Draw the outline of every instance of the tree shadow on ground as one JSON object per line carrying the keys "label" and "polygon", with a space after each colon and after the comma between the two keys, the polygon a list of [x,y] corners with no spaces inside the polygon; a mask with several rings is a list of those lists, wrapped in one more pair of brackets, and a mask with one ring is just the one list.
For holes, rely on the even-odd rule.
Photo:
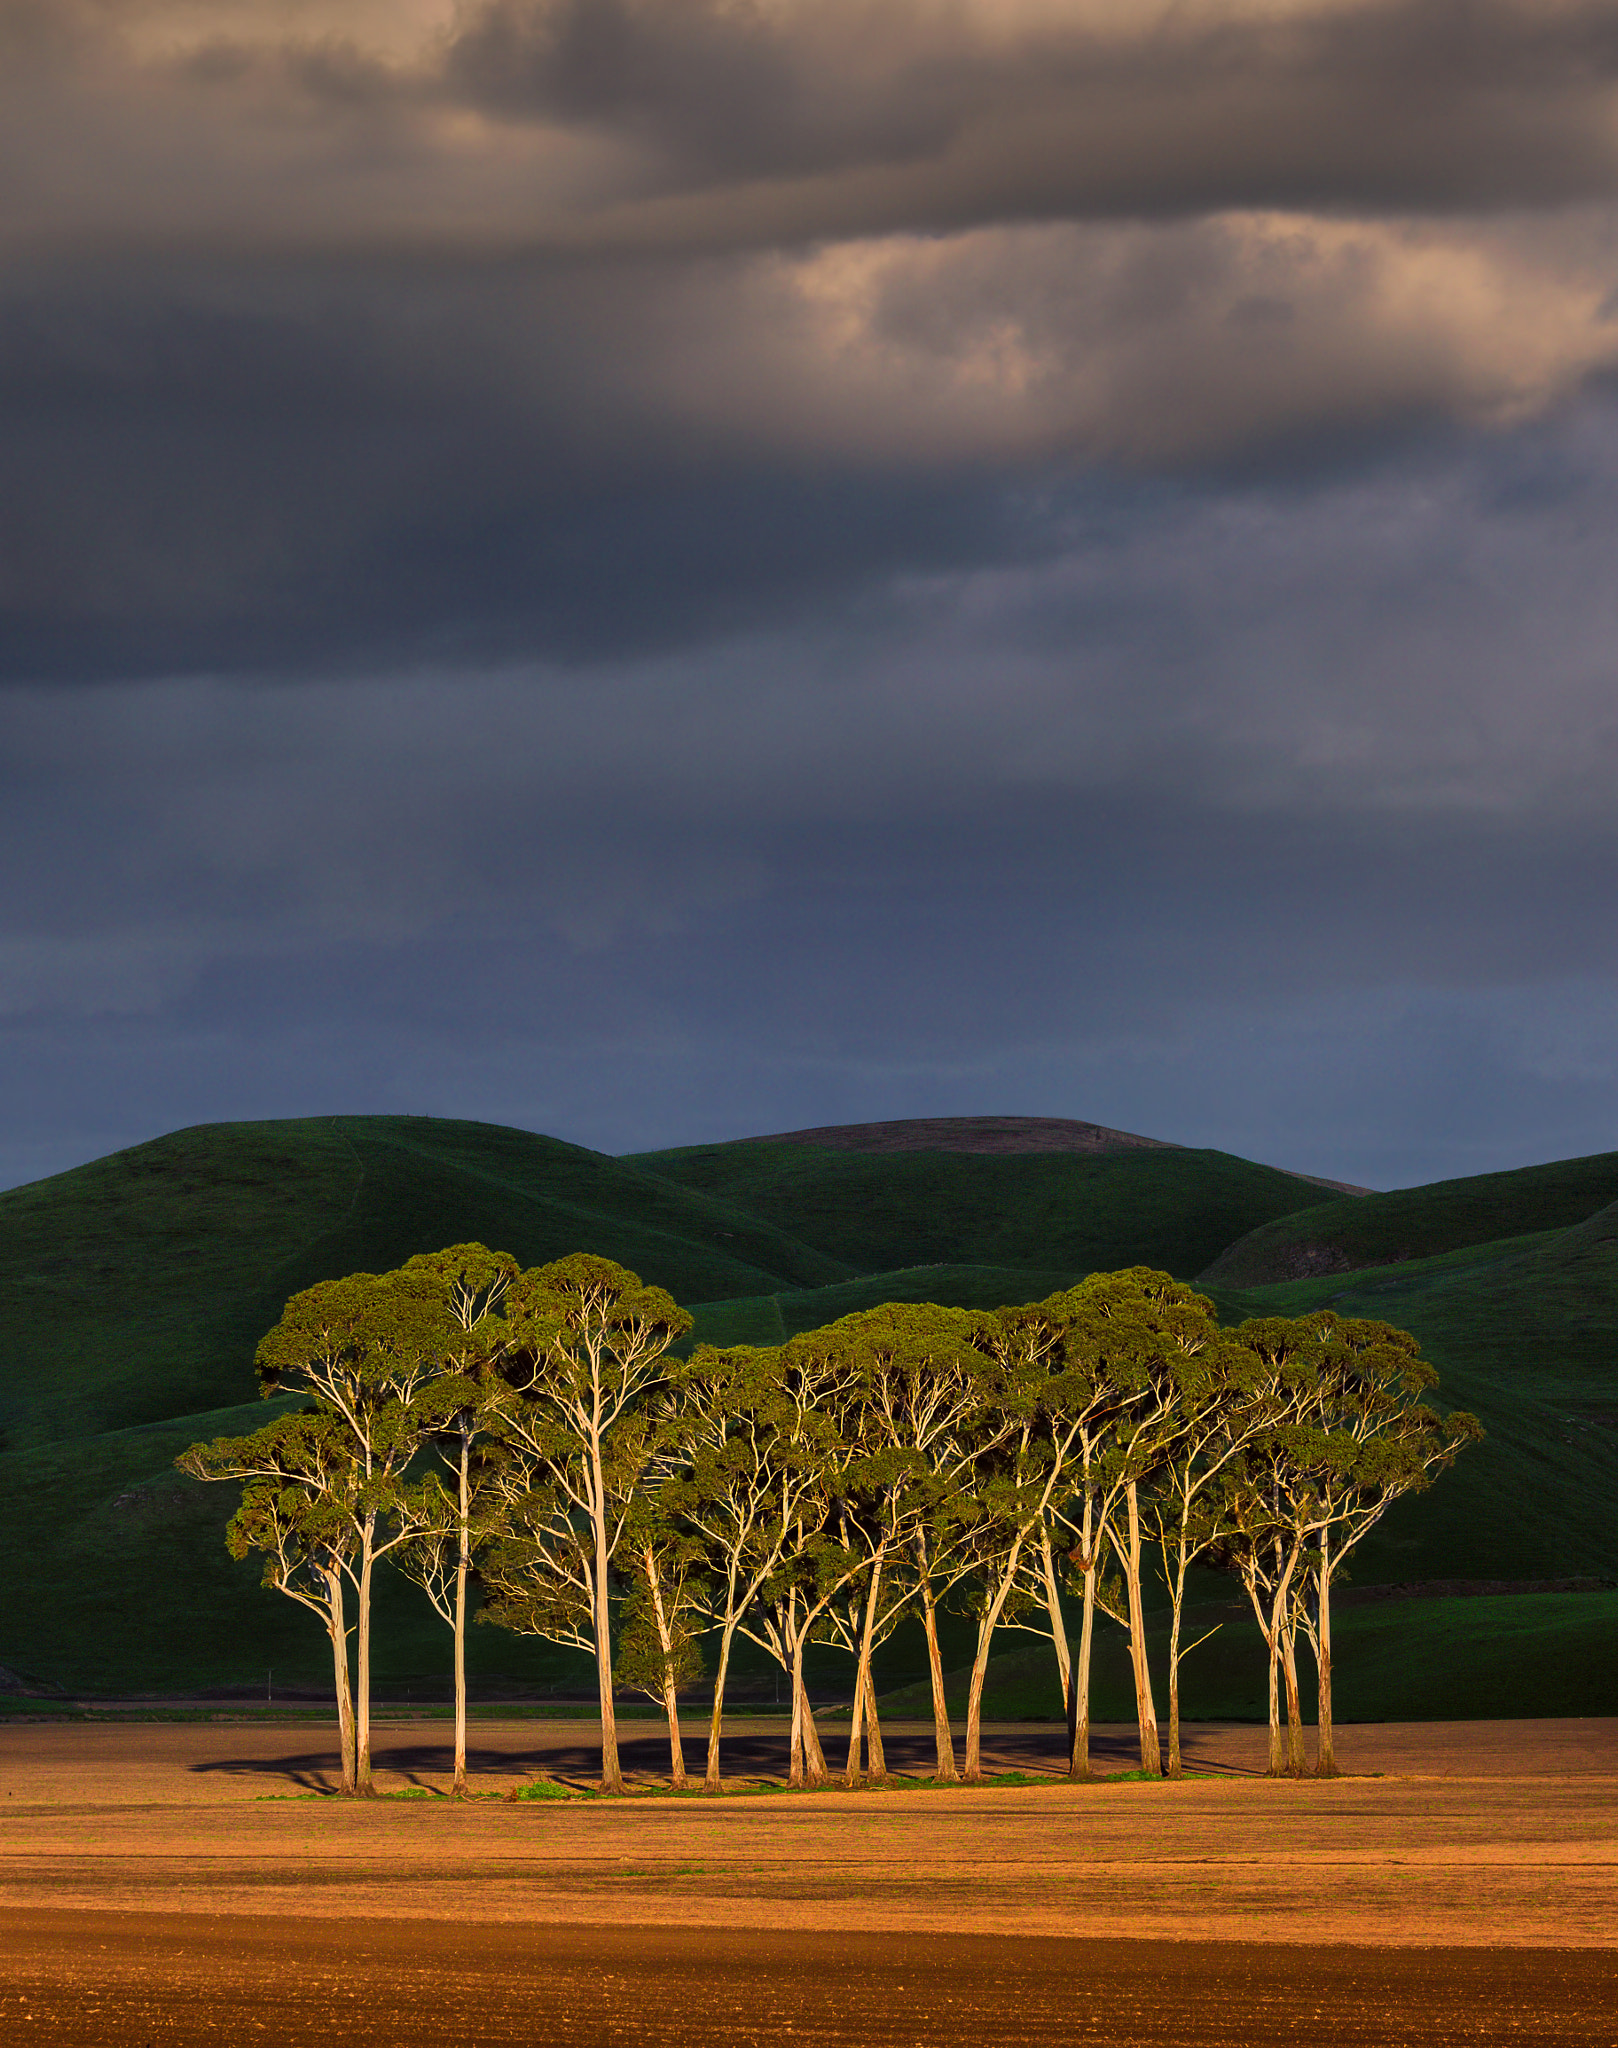
{"label": "tree shadow on ground", "polygon": [[[565,1784],[592,1785],[600,1775],[600,1742],[534,1728],[508,1744],[479,1743],[475,1725],[468,1748],[468,1776],[476,1790],[479,1781],[547,1775]],[[373,1770],[422,1789],[439,1789],[452,1772],[453,1754],[449,1732],[382,1730],[373,1743]],[[276,1756],[223,1756],[193,1763],[192,1772],[273,1779],[313,1792],[335,1793],[340,1779],[335,1745]],[[1021,1772],[1056,1779],[1066,1775],[1066,1730],[1054,1725],[985,1732],[982,1761],[986,1774]],[[726,1781],[781,1781],[786,1775],[789,1735],[784,1723],[781,1729],[724,1735],[720,1763]],[[665,1732],[620,1734],[620,1758],[626,1779],[633,1785],[667,1784],[670,1752]],[[914,1778],[932,1778],[937,1760],[931,1731],[895,1730],[883,1736],[889,1773]],[[1128,1772],[1138,1766],[1138,1750],[1133,1730],[1094,1730],[1090,1750],[1095,1771],[1104,1776]],[[1187,1770],[1247,1777],[1253,1768],[1216,1753],[1210,1734],[1187,1730],[1183,1745]],[[846,1759],[847,1725],[831,1722],[820,1729],[828,1764],[836,1776]],[[700,1782],[706,1763],[706,1737],[686,1733],[682,1745],[687,1775]]]}

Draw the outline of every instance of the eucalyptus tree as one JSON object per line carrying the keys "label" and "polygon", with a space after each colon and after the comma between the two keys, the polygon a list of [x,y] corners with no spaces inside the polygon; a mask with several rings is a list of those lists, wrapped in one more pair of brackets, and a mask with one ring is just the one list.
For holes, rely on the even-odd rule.
{"label": "eucalyptus tree", "polygon": [[503,1479],[512,1529],[487,1577],[495,1598],[492,1619],[589,1650],[595,1662],[600,1705],[603,1790],[623,1791],[613,1698],[611,1612],[613,1559],[651,1449],[645,1399],[666,1378],[668,1348],[690,1328],[691,1318],[669,1295],[610,1260],[581,1254],[515,1276],[502,1300],[503,1331],[495,1368],[502,1382],[495,1427],[506,1456]]}
{"label": "eucalyptus tree", "polygon": [[[1232,1335],[1234,1343],[1254,1354],[1272,1387],[1271,1414],[1220,1476],[1213,1505],[1219,1525],[1209,1549],[1212,1558],[1239,1574],[1268,1653],[1268,1775],[1300,1775],[1304,1767],[1301,1709],[1289,1630],[1298,1575],[1309,1546],[1328,1521],[1317,1482],[1330,1467],[1345,1468],[1354,1458],[1351,1444],[1318,1426],[1319,1343],[1310,1319],[1263,1318],[1247,1320]],[[1285,1683],[1288,1735],[1284,1749],[1280,1721],[1282,1679]]]}
{"label": "eucalyptus tree", "polygon": [[622,1572],[630,1584],[621,1615],[615,1672],[619,1682],[642,1692],[662,1706],[669,1734],[671,1785],[682,1790],[687,1782],[679,1714],[679,1691],[702,1676],[703,1666],[694,1622],[707,1616],[711,1603],[703,1544],[666,1513],[657,1496],[644,1494],[635,1501],[619,1544]]}
{"label": "eucalyptus tree", "polygon": [[1164,1272],[1139,1267],[1093,1276],[1084,1284],[1085,1314],[1076,1336],[1096,1375],[1110,1381],[1125,1396],[1112,1424],[1105,1523],[1111,1547],[1119,1562],[1127,1604],[1129,1645],[1136,1700],[1142,1770],[1159,1774],[1164,1766],[1148,1655],[1143,1594],[1145,1538],[1139,1489],[1164,1469],[1179,1444],[1188,1419],[1181,1397],[1183,1380],[1200,1372],[1192,1363],[1218,1342],[1217,1317],[1212,1302]]}
{"label": "eucalyptus tree", "polygon": [[1037,1550],[1053,1517],[1059,1516],[1074,1490],[1074,1460],[1094,1396],[1093,1374],[1043,1331],[1032,1330],[1020,1311],[1008,1310],[986,1320],[980,1340],[994,1368],[986,1388],[987,1402],[1001,1418],[993,1440],[978,1460],[971,1496],[961,1504],[966,1540],[971,1556],[977,1631],[968,1694],[964,1776],[969,1783],[981,1780],[982,1697],[993,1636],[1010,1606],[1014,1614],[1028,1559]]}
{"label": "eucalyptus tree", "polygon": [[425,1591],[432,1606],[452,1631],[454,1746],[452,1797],[465,1796],[467,1769],[466,1631],[469,1589],[475,1550],[498,1526],[499,1485],[490,1450],[478,1448],[498,1413],[498,1387],[489,1363],[501,1348],[505,1330],[498,1311],[519,1268],[515,1259],[472,1242],[410,1259],[400,1271],[438,1288],[449,1321],[439,1369],[418,1392],[414,1403],[421,1440],[436,1452],[441,1468],[401,1494],[399,1511],[406,1539],[398,1552],[399,1568]]}
{"label": "eucalyptus tree", "polygon": [[[1059,1375],[1072,1428],[1067,1483],[1054,1491],[1033,1543],[1024,1547],[1018,1568],[1018,1583],[1005,1604],[1013,1624],[1050,1637],[1068,1721],[1069,1775],[1076,1779],[1090,1778],[1089,1709],[1094,1637],[1112,1486],[1121,1484],[1105,1455],[1127,1394],[1106,1372],[1099,1348],[1083,1341],[1090,1299],[1082,1285],[1037,1302],[999,1311],[1002,1355],[1019,1357],[1032,1375]],[[1080,1639],[1076,1656],[1070,1649],[1061,1592],[1065,1566],[1078,1574],[1081,1592]]]}
{"label": "eucalyptus tree", "polygon": [[721,1738],[725,1695],[734,1644],[745,1618],[780,1567],[784,1554],[820,1490],[826,1429],[822,1417],[796,1399],[777,1348],[702,1346],[671,1378],[651,1457],[651,1470],[661,1475],[660,1510],[701,1545],[709,1620],[717,1637],[704,1789],[721,1791]]}
{"label": "eucalyptus tree", "polygon": [[[822,1787],[829,1775],[805,1681],[805,1653],[809,1646],[823,1639],[823,1621],[828,1608],[857,1580],[865,1565],[862,1552],[844,1547],[827,1516],[812,1509],[794,1526],[792,1539],[773,1578],[763,1587],[753,1612],[743,1620],[741,1632],[765,1651],[789,1678],[791,1704],[788,1785]],[[818,1507],[829,1507],[830,1475],[823,1475]]]}
{"label": "eucalyptus tree", "polygon": [[196,1479],[243,1481],[242,1500],[226,1531],[227,1549],[238,1560],[257,1552],[265,1557],[262,1584],[315,1613],[326,1631],[332,1651],[342,1790],[351,1796],[357,1789],[354,1710],[345,1591],[357,1534],[351,1504],[359,1483],[352,1443],[344,1427],[328,1415],[310,1412],[282,1416],[251,1435],[191,1445],[176,1461],[178,1468]]}
{"label": "eucalyptus tree", "polygon": [[[415,1404],[424,1387],[441,1375],[456,1332],[442,1289],[431,1275],[397,1271],[379,1276],[363,1273],[320,1284],[289,1299],[281,1319],[259,1344],[254,1365],[263,1395],[295,1390],[312,1396],[314,1415],[328,1426],[330,1490],[322,1495],[325,1510],[348,1524],[340,1564],[354,1591],[354,1789],[363,1796],[372,1790],[370,1751],[370,1686],[372,1594],[376,1564],[408,1539],[397,1515],[405,1473],[420,1446],[422,1421]],[[189,1469],[204,1477],[276,1480],[277,1471],[258,1472],[212,1447],[193,1447],[201,1454]]]}
{"label": "eucalyptus tree", "polygon": [[845,1548],[863,1551],[866,1561],[853,1601],[827,1610],[830,1627],[856,1657],[856,1682],[847,1776],[857,1777],[862,1724],[866,1734],[870,1775],[886,1776],[872,1672],[873,1652],[914,1606],[920,1609],[928,1646],[939,1777],[956,1776],[937,1630],[938,1593],[964,1576],[971,1561],[957,1509],[987,1448],[1013,1425],[995,1415],[988,1397],[993,1320],[980,1313],[928,1304],[889,1304],[842,1319],[827,1329],[827,1340],[843,1344],[857,1373],[849,1426],[861,1449],[847,1469],[839,1517]]}
{"label": "eucalyptus tree", "polygon": [[[1118,1561],[1136,1699],[1142,1769],[1161,1771],[1161,1748],[1147,1652],[1142,1581],[1146,1545],[1139,1492],[1171,1455],[1183,1426],[1180,1378],[1217,1337],[1213,1305],[1165,1273],[1139,1267],[1095,1276],[1043,1302],[1001,1312],[1002,1352],[1045,1410],[1053,1443],[1059,1444],[1063,1474],[1019,1557],[1014,1589],[1003,1609],[1007,1623],[1050,1635],[1069,1717],[1069,1771],[1077,1779],[1089,1776],[1089,1690],[1096,1610],[1113,1611],[1100,1594],[1100,1571],[1108,1550]],[[1083,1610],[1079,1656],[1070,1653],[1061,1597],[1061,1554],[1081,1578]]]}
{"label": "eucalyptus tree", "polygon": [[1336,1776],[1332,1703],[1331,1589],[1334,1576],[1351,1550],[1375,1527],[1395,1501],[1429,1486],[1435,1476],[1484,1433],[1475,1416],[1460,1410],[1441,1416],[1424,1398],[1438,1385],[1438,1376],[1409,1333],[1371,1319],[1343,1319],[1328,1310],[1304,1320],[1314,1345],[1308,1417],[1325,1432],[1335,1454],[1321,1460],[1312,1473],[1320,1518],[1302,1580],[1294,1586],[1292,1613],[1307,1633],[1316,1662],[1318,1687],[1316,1775]]}
{"label": "eucalyptus tree", "polygon": [[1181,1636],[1190,1568],[1214,1549],[1227,1532],[1221,1517],[1221,1486],[1251,1445],[1284,1411],[1288,1393],[1281,1371],[1251,1347],[1224,1340],[1183,1354],[1170,1368],[1177,1392],[1177,1426],[1170,1454],[1159,1468],[1145,1508],[1171,1603],[1167,1662],[1169,1729],[1166,1775],[1177,1780],[1183,1775],[1180,1735],[1180,1669],[1185,1656],[1217,1630],[1209,1630],[1188,1646]]}
{"label": "eucalyptus tree", "polygon": [[789,1753],[789,1784],[819,1786],[827,1780],[826,1765],[805,1686],[804,1653],[822,1629],[827,1610],[859,1579],[866,1561],[863,1550],[845,1544],[842,1512],[850,1469],[864,1453],[856,1422],[861,1373],[846,1344],[824,1329],[796,1336],[778,1350],[779,1393],[793,1408],[792,1440],[807,1450],[811,1483],[798,1489],[777,1567],[759,1587],[753,1606],[743,1614],[739,1631],[765,1651],[789,1678],[792,1702]]}
{"label": "eucalyptus tree", "polygon": [[828,1605],[813,1639],[847,1652],[855,1661],[855,1690],[851,1708],[844,1781],[849,1788],[860,1782],[862,1753],[865,1776],[879,1782],[888,1776],[872,1671],[872,1654],[891,1636],[912,1606],[913,1585],[901,1577],[883,1574],[887,1545],[880,1517],[869,1512],[870,1503],[842,1501],[838,1509],[838,1536],[845,1555],[859,1559],[859,1570],[840,1598]]}

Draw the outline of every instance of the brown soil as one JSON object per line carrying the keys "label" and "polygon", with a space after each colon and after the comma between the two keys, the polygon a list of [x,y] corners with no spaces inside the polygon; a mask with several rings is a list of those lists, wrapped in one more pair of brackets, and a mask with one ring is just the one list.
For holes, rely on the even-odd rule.
{"label": "brown soil", "polygon": [[[1276,1784],[1260,1777],[1262,1730],[1197,1728],[1187,1746],[1203,1776],[1182,1782],[588,1803],[326,1798],[334,1761],[324,1727],[231,1724],[0,1726],[0,2047],[19,2040],[457,2042],[1102,2042],[1611,2042],[1618,1989],[1618,1723],[1587,1721],[1344,1729],[1343,1780]],[[544,1769],[564,1777],[593,1767],[584,1725],[478,1722],[472,1731],[477,1787],[499,1792]],[[382,1787],[442,1787],[448,1760],[443,1722],[381,1731]],[[737,1723],[727,1767],[753,1777],[779,1762],[779,1725]],[[993,1766],[1052,1769],[1052,1730],[995,1730]],[[1096,1747],[1111,1768],[1132,1762],[1123,1731],[1104,1731]],[[656,1743],[636,1733],[630,1764],[655,1769]],[[919,1754],[922,1731],[893,1729],[889,1750]]]}
{"label": "brown soil", "polygon": [[842,2048],[914,2048],[915,2043],[1051,2048],[1051,2044],[1138,2044],[1138,2048],[1393,2048],[1393,2044],[1610,2044],[1618,1986],[1618,1959],[1608,1952],[1328,1948],[1275,1953],[1256,1943],[1155,1945],[1065,1938],[1031,1944],[954,1931],[947,1941],[914,1935],[734,1933],[709,1927],[511,1926],[304,1921],[294,1928],[196,1915],[69,1916],[27,1911],[0,1926],[0,2044],[162,2042],[166,2048],[260,2039],[293,2048],[339,2043],[481,2048],[481,2044],[817,2044]]}

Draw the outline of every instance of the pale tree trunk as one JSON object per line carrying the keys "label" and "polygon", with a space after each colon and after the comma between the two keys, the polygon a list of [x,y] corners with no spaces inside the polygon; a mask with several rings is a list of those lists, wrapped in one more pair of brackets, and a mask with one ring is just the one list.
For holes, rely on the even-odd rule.
{"label": "pale tree trunk", "polygon": [[671,1784],[674,1789],[684,1789],[686,1782],[675,1675],[673,1624],[665,1609],[652,1546],[648,1541],[641,1556],[653,1607],[654,1619],[664,1659],[662,1695],[670,1741]]}
{"label": "pale tree trunk", "polygon": [[1284,1775],[1284,1753],[1280,1725],[1280,1655],[1278,1630],[1266,1631],[1269,1656],[1268,1688],[1269,1744],[1267,1776],[1279,1778]]}
{"label": "pale tree trunk", "polygon": [[1318,1682],[1317,1755],[1316,1776],[1333,1779],[1340,1774],[1335,1756],[1332,1699],[1332,1659],[1330,1613],[1331,1561],[1324,1531],[1322,1541],[1322,1560],[1317,1577],[1318,1610],[1316,1651]]}
{"label": "pale tree trunk", "polygon": [[1065,1708],[1073,1696],[1072,1662],[1060,1596],[1052,1544],[1048,1529],[1041,1529],[1041,1563],[1046,1605],[1050,1622],[1053,1647],[1057,1663],[1060,1689]]}
{"label": "pale tree trunk", "polygon": [[[1168,1657],[1169,1734],[1168,1777],[1176,1781],[1183,1777],[1180,1725],[1180,1651],[1187,1570],[1187,1531],[1190,1503],[1182,1493],[1175,1572],[1171,1585],[1171,1615]],[[1167,1578],[1167,1556],[1164,1561]]]}
{"label": "pale tree trunk", "polygon": [[804,1658],[812,1623],[812,1614],[799,1615],[797,1594],[791,1594],[784,1610],[778,1610],[778,1625],[782,1643],[789,1653],[793,1706],[793,1753],[789,1768],[789,1782],[817,1789],[827,1783],[827,1767],[807,1693],[804,1675]]}
{"label": "pale tree trunk", "polygon": [[866,1728],[867,1774],[872,1781],[880,1783],[888,1777],[873,1677],[868,1670],[866,1684]]}
{"label": "pale tree trunk", "polygon": [[[1251,1572],[1244,1568],[1243,1579],[1268,1651],[1268,1705],[1269,1745],[1268,1776],[1279,1777],[1287,1774],[1280,1725],[1280,1680],[1283,1627],[1292,1573],[1296,1562],[1295,1547],[1283,1570],[1278,1568],[1275,1588],[1267,1615],[1260,1595],[1256,1562]],[[1279,1562],[1280,1545],[1277,1541],[1276,1554]]]}
{"label": "pale tree trunk", "polygon": [[872,1664],[874,1631],[878,1609],[879,1593],[885,1554],[879,1549],[874,1560],[861,1634],[860,1659],[865,1707],[866,1751],[867,1775],[878,1782],[887,1776],[876,1702]]}
{"label": "pale tree trunk", "polygon": [[871,1665],[872,1643],[883,1564],[883,1551],[879,1548],[873,1560],[870,1581],[859,1626],[856,1687],[845,1782],[850,1788],[860,1780],[861,1744],[868,1718],[872,1734],[867,1758],[870,1774],[875,1777],[886,1775],[881,1760],[881,1741],[876,1722]]}
{"label": "pale tree trunk", "polygon": [[851,1714],[850,1737],[844,1776],[845,1785],[851,1788],[859,1782],[866,1686],[866,1675],[862,1661],[857,1667],[855,1695]]}
{"label": "pale tree trunk", "polygon": [[804,1781],[804,1760],[803,1737],[805,1705],[795,1660],[790,1673],[791,1692],[788,1785],[793,1788],[801,1788]]}
{"label": "pale tree trunk", "polygon": [[469,1519],[469,1462],[470,1440],[462,1431],[459,1466],[459,1522],[454,1614],[455,1753],[451,1797],[465,1797],[467,1786],[466,1608],[470,1565]]}
{"label": "pale tree trunk", "polygon": [[968,1783],[981,1783],[981,1703],[990,1645],[992,1641],[993,1623],[985,1617],[980,1623],[968,1694],[963,1779]]}
{"label": "pale tree trunk", "polygon": [[677,1693],[672,1666],[666,1663],[663,1690],[663,1697],[670,1744],[671,1784],[674,1789],[684,1789],[687,1781],[683,1755],[683,1745],[679,1721]]}
{"label": "pale tree trunk", "polygon": [[355,1736],[355,1794],[369,1797],[374,1791],[372,1775],[370,1732],[370,1636],[374,1527],[374,1518],[368,1518],[364,1532],[357,1598]]}
{"label": "pale tree trunk", "polygon": [[1081,1528],[1082,1546],[1078,1559],[1083,1575],[1083,1598],[1079,1651],[1071,1674],[1068,1707],[1069,1777],[1086,1782],[1093,1776],[1090,1754],[1090,1693],[1099,1569],[1099,1546],[1093,1542],[1093,1500],[1086,1490]]}
{"label": "pale tree trunk", "polygon": [[1069,1753],[1069,1777],[1078,1780],[1089,1780],[1093,1775],[1090,1753],[1090,1696],[1094,1638],[1098,1568],[1093,1565],[1083,1573],[1083,1602],[1079,1650],[1071,1674],[1071,1693],[1068,1714]]}
{"label": "pale tree trunk", "polygon": [[979,1620],[978,1636],[968,1693],[965,1763],[963,1774],[966,1783],[980,1783],[982,1779],[981,1754],[981,1720],[982,1698],[993,1635],[1015,1576],[1023,1540],[1020,1534],[1014,1544],[1007,1565],[992,1603]]}
{"label": "pale tree trunk", "polygon": [[1183,1570],[1173,1593],[1168,1659],[1168,1687],[1169,1741],[1166,1774],[1173,1781],[1183,1777],[1180,1731],[1179,1652],[1183,1598]]}
{"label": "pale tree trunk", "polygon": [[1296,1626],[1287,1620],[1281,1630],[1282,1667],[1284,1676],[1287,1723],[1287,1775],[1298,1778],[1306,1774],[1306,1764],[1296,1657]]}
{"label": "pale tree trunk", "polygon": [[599,1446],[592,1443],[590,1454],[593,1492],[591,1502],[595,1544],[593,1602],[593,1614],[600,1709],[602,1769],[601,1790],[613,1795],[624,1791],[617,1741],[610,1634],[609,1584],[605,1488]]}
{"label": "pale tree trunk", "polygon": [[344,1610],[343,1583],[340,1569],[324,1572],[328,1598],[328,1631],[334,1655],[334,1681],[339,1733],[341,1790],[351,1797],[356,1790],[354,1709],[350,1678],[346,1621]]}
{"label": "pale tree trunk", "polygon": [[816,1723],[803,1686],[800,1663],[799,1685],[803,1698],[803,1740],[806,1783],[814,1790],[826,1786],[829,1774]]}
{"label": "pale tree trunk", "polygon": [[940,1646],[938,1638],[936,1606],[929,1583],[922,1581],[923,1618],[928,1652],[935,1734],[935,1778],[942,1782],[956,1782],[958,1777],[956,1767]]}
{"label": "pale tree trunk", "polygon": [[728,1667],[736,1624],[732,1620],[722,1627],[719,1655],[714,1684],[708,1741],[704,1790],[709,1793],[720,1793],[723,1789],[721,1770],[721,1735]]}
{"label": "pale tree trunk", "polygon": [[1129,1482],[1126,1491],[1129,1541],[1124,1563],[1127,1588],[1130,1647],[1136,1697],[1141,1771],[1160,1776],[1162,1769],[1161,1749],[1146,1646],[1141,1581],[1142,1543],[1136,1482]]}

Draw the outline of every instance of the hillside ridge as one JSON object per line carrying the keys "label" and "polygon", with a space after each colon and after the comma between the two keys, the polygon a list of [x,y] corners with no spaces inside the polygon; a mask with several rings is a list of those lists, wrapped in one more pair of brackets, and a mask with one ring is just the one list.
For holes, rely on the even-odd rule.
{"label": "hillside ridge", "polygon": [[1079,1120],[1022,1116],[954,1116],[843,1124],[764,1134],[735,1141],[741,1143],[798,1144],[878,1155],[921,1150],[984,1154],[1029,1154],[1055,1152],[1104,1153],[1130,1148],[1181,1149],[1176,1143]]}
{"label": "hillside ridge", "polygon": [[[1027,1156],[1060,1154],[1102,1157],[1132,1151],[1187,1151],[1199,1148],[1081,1120],[1045,1117],[983,1115],[890,1120],[815,1127],[755,1135],[655,1153],[631,1153],[620,1156],[635,1163],[747,1147],[788,1145],[876,1157],[929,1152],[988,1157]],[[1276,1166],[1290,1178],[1340,1195],[1362,1196],[1376,1192],[1368,1187]]]}
{"label": "hillside ridge", "polygon": [[1358,1202],[1322,1204],[1267,1221],[1230,1244],[1196,1276],[1199,1284],[1241,1288],[1269,1286],[1393,1266],[1537,1232],[1580,1230],[1585,1234],[1566,1249],[1599,1251],[1611,1237],[1618,1210],[1618,1151],[1370,1194]]}

